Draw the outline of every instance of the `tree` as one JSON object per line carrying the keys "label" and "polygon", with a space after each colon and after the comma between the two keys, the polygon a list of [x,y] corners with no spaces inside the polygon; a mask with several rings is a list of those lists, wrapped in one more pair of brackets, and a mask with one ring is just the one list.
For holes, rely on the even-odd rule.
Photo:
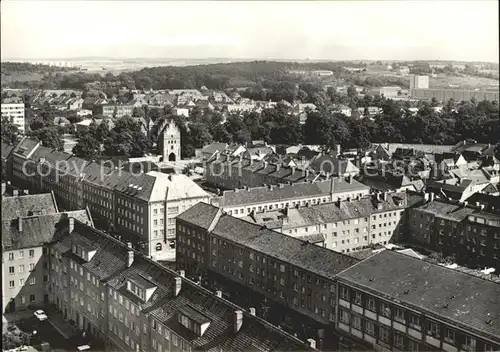
{"label": "tree", "polygon": [[86,134],[80,137],[78,142],[75,146],[72,151],[77,157],[86,158],[86,159],[100,157],[101,153],[100,144],[91,134]]}
{"label": "tree", "polygon": [[8,144],[15,144],[19,141],[20,137],[18,127],[11,122],[7,117],[3,117],[1,123],[1,133],[2,141]]}
{"label": "tree", "polygon": [[201,148],[208,144],[212,143],[213,139],[211,133],[210,135],[209,129],[207,125],[203,123],[191,123],[189,126],[189,137],[188,141],[183,142],[183,144],[189,144],[193,146],[193,148]]}
{"label": "tree", "polygon": [[151,148],[151,142],[142,132],[139,124],[130,117],[124,116],[116,122],[115,127],[110,132],[108,136],[104,141],[104,153],[108,156],[119,156],[138,157],[143,156],[145,152]]}
{"label": "tree", "polygon": [[50,126],[48,127],[44,127],[32,132],[31,135],[40,141],[41,141],[43,146],[46,147],[56,149],[62,151],[64,146],[64,142],[56,126]]}

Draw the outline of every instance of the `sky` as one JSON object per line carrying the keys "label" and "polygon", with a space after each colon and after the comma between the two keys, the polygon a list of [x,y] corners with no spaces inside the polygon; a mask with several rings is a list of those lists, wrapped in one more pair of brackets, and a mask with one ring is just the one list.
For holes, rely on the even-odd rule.
{"label": "sky", "polygon": [[344,1],[178,1],[151,1],[1,0],[1,59],[65,59],[79,57],[146,58],[221,58],[247,59],[378,60],[442,60],[498,62],[499,50],[498,0]]}

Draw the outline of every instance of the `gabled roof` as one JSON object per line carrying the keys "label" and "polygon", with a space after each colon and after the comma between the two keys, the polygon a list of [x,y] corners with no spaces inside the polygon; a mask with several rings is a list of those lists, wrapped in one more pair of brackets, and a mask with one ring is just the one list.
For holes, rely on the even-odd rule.
{"label": "gabled roof", "polygon": [[389,301],[395,301],[399,305],[404,305],[423,312],[429,317],[438,316],[440,320],[446,320],[458,327],[463,326],[495,341],[500,343],[500,285],[491,281],[479,278],[462,272],[437,265],[389,250],[385,250],[351,267],[338,275],[341,280],[361,289],[376,293],[380,295]]}
{"label": "gabled roof", "polygon": [[[178,273],[146,257],[134,250],[134,260],[129,268],[126,264],[129,248],[123,243],[94,229],[89,228],[75,221],[75,231],[65,238],[66,246],[59,246],[60,241],[52,246],[65,251],[66,255],[73,255],[68,247],[74,237],[84,238],[97,246],[99,250],[88,263],[82,263],[84,267],[132,302],[140,305],[141,313],[150,316],[159,323],[174,331],[192,345],[193,350],[200,350],[224,352],[253,350],[257,347],[264,351],[314,351],[308,345],[258,317],[250,314],[243,309],[185,278],[180,277]],[[147,281],[156,288],[151,298],[145,303],[127,289],[127,279],[138,277]],[[200,323],[209,324],[202,337],[178,323],[179,312],[187,314]],[[234,332],[234,319],[235,311],[241,311],[243,320],[239,332]],[[180,280],[180,291],[175,295],[176,280]]]}
{"label": "gabled roof", "polygon": [[[266,228],[266,227],[227,215],[222,214],[212,230],[212,234],[233,242],[240,246],[244,246],[284,262],[311,272],[317,275],[332,279],[336,273],[337,273],[356,263],[357,260],[343,254],[331,251],[322,247],[312,245],[300,240]],[[207,212],[208,207],[218,208],[213,206],[199,203],[190,209],[190,218],[196,214],[202,214]],[[187,222],[190,220],[181,214],[176,218]]]}
{"label": "gabled roof", "polygon": [[93,226],[92,218],[89,211],[85,210],[77,210],[61,213],[57,213],[44,215],[23,217],[20,219],[21,223],[21,227],[19,227],[19,219],[8,221],[2,221],[2,245],[4,250],[8,250],[37,247],[44,245],[54,240],[57,235],[61,234],[63,230],[67,228],[69,218],[74,218]]}
{"label": "gabled roof", "polygon": [[52,193],[47,193],[43,194],[25,195],[20,196],[6,197],[2,197],[2,221],[16,219],[19,217],[23,217],[32,216],[33,212],[41,212],[42,215],[56,214],[58,211],[57,205],[54,197]]}

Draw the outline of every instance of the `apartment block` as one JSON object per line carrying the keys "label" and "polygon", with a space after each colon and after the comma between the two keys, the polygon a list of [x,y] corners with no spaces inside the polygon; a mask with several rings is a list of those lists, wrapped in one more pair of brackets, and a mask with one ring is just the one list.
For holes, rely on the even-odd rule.
{"label": "apartment block", "polygon": [[365,345],[365,349],[407,351],[500,351],[500,285],[494,282],[473,276],[392,251],[387,250],[379,253],[338,274],[339,312],[338,328]]}
{"label": "apartment block", "polygon": [[302,207],[348,199],[360,198],[369,195],[370,191],[369,187],[362,184],[352,178],[346,179],[345,178],[330,178],[332,179],[314,182],[299,182],[291,184],[282,184],[242,189],[224,191],[221,197],[212,198],[212,204],[221,208],[229,214],[238,217],[246,216],[252,212],[259,213],[296,206]]}
{"label": "apartment block", "polygon": [[42,194],[7,197],[2,198],[2,303],[4,312],[13,312],[47,304],[48,298],[46,289],[49,281],[49,271],[46,245],[51,242],[66,225],[68,217],[74,217],[92,226],[92,219],[88,210],[79,210],[68,212],[59,212],[51,194]]}
{"label": "apartment block", "polygon": [[205,167],[205,176],[208,183],[216,187],[223,189],[232,189],[246,187],[258,187],[266,185],[290,184],[300,182],[306,182],[317,181],[327,179],[329,175],[316,172],[314,169],[306,168],[299,169],[292,163],[274,162],[265,157],[261,160],[257,160],[241,156],[237,157],[233,157],[216,152],[214,156],[207,161]]}
{"label": "apartment block", "polygon": [[244,218],[245,220],[303,240],[310,240],[318,243],[326,248],[343,253],[348,253],[366,248],[377,244],[384,245],[401,239],[405,228],[405,210],[421,202],[424,198],[418,194],[396,193],[383,192],[362,198],[358,197],[349,198],[335,202],[302,207],[296,207],[250,214]]}
{"label": "apartment block", "polygon": [[104,104],[102,105],[97,105],[93,107],[92,111],[93,115],[101,115],[110,118],[120,118],[124,116],[132,116],[134,107],[133,105],[108,104]]}
{"label": "apartment block", "polygon": [[117,240],[74,219],[68,232],[61,240],[54,243],[50,248],[51,277],[49,297],[66,318],[95,339],[103,341],[107,350],[146,351],[181,351],[204,350],[231,351],[257,350],[264,351],[314,351],[315,341],[301,341],[256,316],[253,309],[246,310],[222,298],[220,293],[208,291],[185,277],[184,272],[175,272],[142,255],[131,246]]}
{"label": "apartment block", "polygon": [[[207,286],[217,289],[225,286],[227,281],[237,283],[242,289],[250,292],[244,296],[228,292],[230,299],[249,304],[253,295],[269,301],[272,307],[268,315],[273,315],[277,323],[288,331],[301,334],[307,331],[320,341],[320,350],[332,336],[326,332],[335,321],[336,307],[336,283],[334,278],[336,274],[357,263],[357,259],[317,246],[226,214],[216,207],[203,203],[199,203],[177,217],[177,264],[191,276],[204,276],[208,278]],[[258,305],[256,314],[266,316],[266,309]],[[299,327],[306,323],[309,328]]]}
{"label": "apartment block", "polygon": [[209,195],[185,175],[169,175],[153,171],[146,173],[132,173],[116,167],[110,163],[89,162],[66,153],[55,151],[44,147],[29,139],[24,139],[16,147],[12,154],[13,183],[34,193],[52,191],[63,209],[81,209],[88,206],[99,227],[115,232],[143,250],[157,260],[173,259],[175,255],[175,216],[200,201],[209,202]]}
{"label": "apartment block", "polygon": [[25,134],[25,108],[24,103],[1,103],[1,114],[2,120],[7,119],[16,126],[21,134]]}
{"label": "apartment block", "polygon": [[480,267],[492,267],[500,271],[500,218],[499,209],[488,207],[479,202],[472,204],[463,202],[440,199],[434,199],[434,194],[426,195],[427,201],[422,205],[409,210],[409,225],[408,240],[434,251],[440,252],[445,256],[453,256],[457,262]]}

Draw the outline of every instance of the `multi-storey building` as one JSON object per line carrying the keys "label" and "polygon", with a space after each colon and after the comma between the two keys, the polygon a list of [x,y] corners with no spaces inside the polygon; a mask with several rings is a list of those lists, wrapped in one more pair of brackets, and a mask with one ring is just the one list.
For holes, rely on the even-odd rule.
{"label": "multi-storey building", "polygon": [[185,175],[169,175],[158,172],[139,173],[126,171],[106,162],[101,163],[89,162],[66,153],[54,151],[28,139],[24,139],[14,150],[12,155],[13,183],[30,190],[35,193],[53,191],[60,205],[65,209],[80,209],[88,206],[99,226],[117,232],[125,239],[141,246],[143,250],[157,260],[173,259],[175,255],[175,226],[174,219],[177,214],[200,201],[209,202],[209,195]]}
{"label": "multi-storey building", "polygon": [[24,134],[25,130],[25,108],[24,103],[1,103],[1,114],[2,120],[6,118],[7,119],[16,126],[21,134]]}
{"label": "multi-storey building", "polygon": [[2,199],[2,303],[4,312],[11,312],[26,309],[32,306],[47,304],[48,300],[46,289],[48,283],[49,271],[45,245],[53,240],[65,223],[68,217],[74,217],[92,226],[92,219],[88,210],[81,210],[58,213],[56,205],[51,194],[34,195],[13,197],[6,197]]}
{"label": "multi-storey building", "polygon": [[251,213],[260,213],[278,209],[283,209],[287,207],[301,207],[332,202],[340,200],[361,198],[370,194],[370,188],[351,178],[346,180],[342,178],[332,178],[328,180],[313,182],[300,182],[291,184],[282,184],[251,188],[224,191],[221,197],[212,198],[212,204],[220,207],[230,215],[237,217],[242,217]]}
{"label": "multi-storey building", "polygon": [[446,256],[454,256],[459,263],[465,263],[472,265],[493,267],[500,271],[500,218],[499,209],[487,208],[481,203],[469,204],[462,202],[440,199],[434,199],[434,194],[426,195],[427,203],[409,210],[409,230],[407,239],[428,249],[439,252]]}
{"label": "multi-storey building", "polygon": [[329,175],[317,173],[313,170],[304,168],[302,169],[297,168],[293,163],[273,162],[268,161],[267,157],[262,160],[255,160],[241,156],[237,157],[232,157],[228,155],[224,155],[216,152],[214,156],[207,161],[205,167],[205,176],[208,183],[222,189],[232,189],[245,187],[258,187],[266,185],[275,185],[289,183],[317,181],[327,179]]}
{"label": "multi-storey building", "polygon": [[[310,335],[320,339],[319,347],[327,346],[332,347],[334,336],[329,333],[329,329],[335,321],[336,302],[334,275],[357,263],[357,259],[332,251],[268,229],[264,226],[255,224],[224,214],[219,208],[203,203],[199,203],[177,217],[177,263],[180,268],[187,270],[189,276],[201,276],[203,283],[215,289],[228,288],[223,290],[233,300],[245,306],[258,304],[257,313],[278,323],[285,329],[296,333]],[[253,292],[243,296],[234,292]],[[268,301],[271,306],[266,308],[262,303]]]}
{"label": "multi-storey building", "polygon": [[412,89],[428,89],[429,87],[429,76],[411,75],[410,76],[410,93]]}
{"label": "multi-storey building", "polygon": [[342,272],[337,276],[339,297],[338,303],[339,317],[337,327],[369,348],[379,351],[444,351],[448,352],[469,351],[500,351],[500,285],[493,282],[392,251],[386,250],[375,255]]}
{"label": "multi-storey building", "polygon": [[253,213],[243,219],[292,236],[307,239],[313,239],[325,247],[338,252],[346,253],[367,248],[376,244],[386,244],[399,240],[402,236],[405,225],[405,210],[421,202],[424,198],[418,194],[412,195],[405,193],[389,193],[385,192],[376,194],[370,197],[360,198],[355,197],[340,201],[297,208],[288,208],[260,213]]}
{"label": "multi-storey building", "polygon": [[424,100],[430,100],[435,97],[439,101],[447,101],[453,99],[456,101],[468,101],[474,98],[478,101],[488,100],[491,101],[499,101],[499,91],[479,91],[471,90],[449,89],[443,89],[435,88],[425,89],[415,88],[410,91],[412,98]]}
{"label": "multi-storey building", "polygon": [[92,110],[93,110],[93,115],[101,115],[110,118],[114,117],[115,118],[120,118],[124,116],[132,116],[134,107],[133,105],[108,104],[104,104],[102,105],[95,105]]}
{"label": "multi-storey building", "polygon": [[50,247],[50,283],[49,298],[68,319],[74,322],[79,329],[85,331],[95,339],[103,340],[108,350],[148,351],[185,351],[198,350],[239,351],[249,350],[270,351],[314,351],[315,340],[304,342],[273,326],[255,315],[255,309],[245,310],[222,298],[220,292],[212,293],[186,278],[183,272],[175,272],[145,257],[128,245],[70,218],[67,235]]}

